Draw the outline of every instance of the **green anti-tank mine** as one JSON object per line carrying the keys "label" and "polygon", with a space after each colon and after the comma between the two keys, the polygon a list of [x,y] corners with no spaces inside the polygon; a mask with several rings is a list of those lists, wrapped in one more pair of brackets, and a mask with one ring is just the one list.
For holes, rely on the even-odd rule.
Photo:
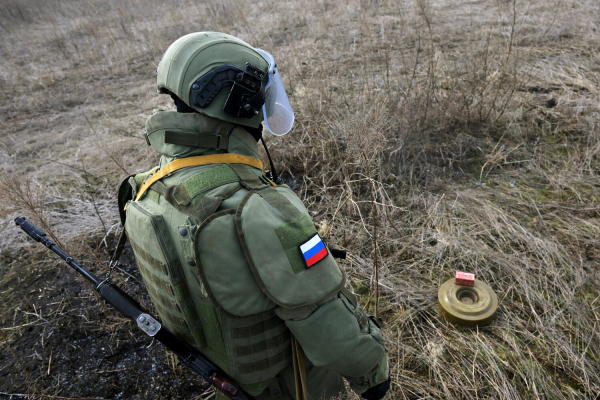
{"label": "green anti-tank mine", "polygon": [[473,287],[458,285],[455,284],[455,277],[446,281],[440,288],[438,294],[438,303],[441,310],[445,317],[451,322],[457,325],[466,326],[483,326],[491,323],[495,316],[498,306],[498,298],[492,289],[486,284],[479,280],[475,279],[475,283]]}

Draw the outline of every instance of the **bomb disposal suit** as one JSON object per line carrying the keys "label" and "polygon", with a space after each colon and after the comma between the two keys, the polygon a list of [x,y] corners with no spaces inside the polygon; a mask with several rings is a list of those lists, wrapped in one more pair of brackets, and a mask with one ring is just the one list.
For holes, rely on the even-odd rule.
{"label": "bomb disposal suit", "polygon": [[[381,399],[389,386],[388,363],[380,329],[376,321],[364,313],[353,294],[344,288],[345,276],[319,236],[303,203],[289,187],[275,184],[263,175],[258,146],[261,123],[272,133],[282,135],[291,129],[294,117],[272,55],[231,36],[219,33],[193,33],[178,39],[168,48],[157,70],[157,91],[172,95],[179,111],[156,111],[146,122],[146,140],[161,156],[160,165],[151,171],[130,177],[121,187],[120,193],[126,232],[143,279],[153,303],[164,324],[183,340],[197,348],[257,399],[295,399],[298,378],[309,399],[330,399],[344,393],[343,376],[353,390],[367,399]],[[292,366],[294,353],[298,362]]]}

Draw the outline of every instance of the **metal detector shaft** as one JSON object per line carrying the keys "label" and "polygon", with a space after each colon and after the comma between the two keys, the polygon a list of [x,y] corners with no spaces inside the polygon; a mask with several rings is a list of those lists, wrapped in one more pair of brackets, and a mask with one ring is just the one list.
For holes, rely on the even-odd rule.
{"label": "metal detector shaft", "polygon": [[120,288],[109,282],[100,280],[92,273],[82,266],[48,238],[44,232],[23,217],[17,217],[14,222],[35,240],[43,244],[58,255],[68,264],[93,284],[95,289],[100,295],[105,300],[121,313],[134,321],[143,332],[159,341],[175,354],[180,361],[191,368],[218,389],[230,398],[236,400],[252,400],[251,396],[246,393],[238,386],[222,371],[193,348],[178,338],[144,310],[140,304]]}
{"label": "metal detector shaft", "polygon": [[69,265],[91,282],[96,288],[100,282],[96,276],[94,275],[66,253],[47,237],[45,233],[33,224],[25,219],[25,217],[15,217],[15,223],[21,227],[25,232],[35,240],[43,244],[58,255]]}

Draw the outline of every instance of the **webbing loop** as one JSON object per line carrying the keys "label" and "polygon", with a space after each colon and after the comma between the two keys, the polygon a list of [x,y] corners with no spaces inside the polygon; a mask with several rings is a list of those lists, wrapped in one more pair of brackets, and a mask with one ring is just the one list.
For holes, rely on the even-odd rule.
{"label": "webbing loop", "polygon": [[178,170],[186,167],[210,164],[245,164],[262,170],[263,165],[261,161],[252,157],[235,154],[218,154],[214,155],[209,155],[184,158],[173,161],[162,168],[158,171],[142,185],[135,199],[136,202],[143,196],[153,183]]}
{"label": "webbing loop", "polygon": [[182,145],[196,147],[215,149],[224,150],[228,150],[229,140],[227,137],[217,136],[213,134],[193,134],[169,131],[165,131],[165,143]]}

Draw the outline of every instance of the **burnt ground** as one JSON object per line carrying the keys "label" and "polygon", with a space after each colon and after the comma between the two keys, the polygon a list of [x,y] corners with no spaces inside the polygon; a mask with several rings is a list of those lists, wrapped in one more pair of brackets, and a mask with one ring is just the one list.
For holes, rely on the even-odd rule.
{"label": "burnt ground", "polygon": [[[187,368],[173,364],[173,357],[161,343],[154,342],[95,295],[88,283],[53,253],[36,246],[34,256],[14,257],[3,256],[2,264],[30,265],[5,276],[0,282],[0,359],[0,399],[87,398],[118,399],[199,399],[208,387],[199,376]],[[155,315],[129,247],[125,247],[115,282],[139,300]],[[91,263],[81,259],[87,268],[95,270]]]}

